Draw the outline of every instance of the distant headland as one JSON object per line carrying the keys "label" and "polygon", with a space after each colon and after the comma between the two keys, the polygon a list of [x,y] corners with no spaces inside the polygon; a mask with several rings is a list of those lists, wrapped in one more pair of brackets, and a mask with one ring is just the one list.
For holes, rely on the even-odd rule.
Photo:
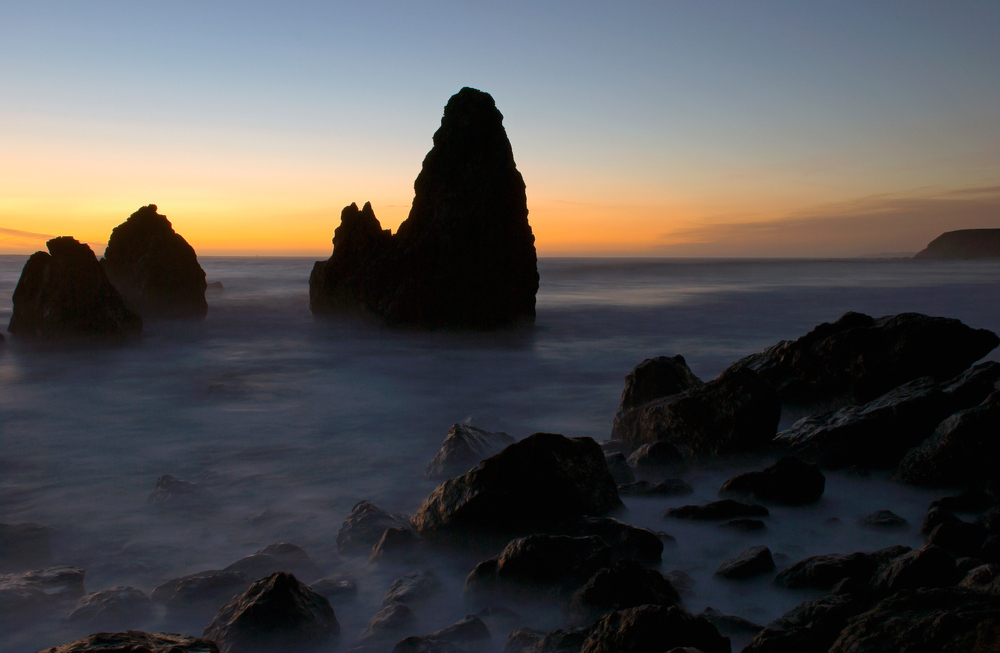
{"label": "distant headland", "polygon": [[913,259],[971,259],[1000,258],[1000,229],[967,229],[947,232],[930,242],[926,248],[914,255]]}

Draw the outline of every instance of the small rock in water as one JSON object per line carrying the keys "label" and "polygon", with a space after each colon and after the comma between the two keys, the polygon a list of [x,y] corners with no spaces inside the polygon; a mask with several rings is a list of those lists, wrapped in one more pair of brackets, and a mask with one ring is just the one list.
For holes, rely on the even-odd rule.
{"label": "small rock in water", "polygon": [[640,445],[627,459],[627,464],[634,469],[641,476],[653,478],[662,476],[664,472],[676,470],[684,465],[684,457],[678,448],[671,442],[659,441]]}
{"label": "small rock in water", "polygon": [[788,588],[811,588],[828,590],[845,578],[861,577],[867,581],[875,571],[878,563],[871,555],[861,552],[848,554],[831,554],[812,556],[799,561],[778,574],[774,581],[776,585]]}
{"label": "small rock in water", "polygon": [[647,564],[659,564],[663,548],[663,541],[657,534],[650,530],[630,525],[616,519],[604,517],[583,517],[577,520],[568,522],[554,530],[559,534],[577,537],[598,536],[611,548],[614,559],[618,560],[631,559]]}
{"label": "small rock in water", "polygon": [[91,628],[108,630],[137,629],[149,621],[152,615],[152,602],[142,591],[131,587],[118,587],[86,595],[80,599],[77,608],[66,616],[68,622],[80,622]]}
{"label": "small rock in water", "polygon": [[621,486],[632,483],[635,479],[634,474],[626,458],[623,453],[613,453],[611,454],[606,454],[606,461],[610,472],[614,480],[619,486],[619,494],[621,494]]}
{"label": "small rock in water", "polygon": [[385,531],[390,528],[409,528],[408,520],[402,515],[390,514],[367,500],[362,500],[355,505],[337,533],[337,545],[339,553],[343,555],[370,555],[371,550],[381,539]]}
{"label": "small rock in water", "polygon": [[886,596],[905,590],[932,587],[946,587],[957,583],[962,578],[956,567],[954,558],[944,550],[934,545],[925,546],[897,557],[880,567],[872,579],[871,585],[874,592],[879,595]]}
{"label": "small rock in water", "polygon": [[501,432],[489,432],[466,424],[456,423],[450,428],[439,452],[428,465],[424,478],[431,479],[447,479],[467,472],[481,461],[497,453],[516,441],[512,436]]}
{"label": "small rock in water", "polygon": [[980,524],[960,522],[938,524],[931,532],[928,537],[927,542],[940,547],[957,557],[969,557],[978,555],[987,535],[985,530]]}
{"label": "small rock in water", "polygon": [[858,525],[867,528],[886,530],[905,529],[908,525],[908,521],[889,510],[879,510],[858,520]]}
{"label": "small rock in water", "polygon": [[582,648],[583,653],[648,653],[654,651],[667,651],[679,647],[689,646],[707,653],[730,653],[731,648],[729,639],[721,635],[716,627],[704,617],[696,617],[679,607],[647,605],[611,613],[601,618],[591,626]]}
{"label": "small rock in water", "polygon": [[776,568],[770,550],[765,546],[753,546],[742,551],[738,557],[725,560],[715,572],[719,576],[730,579],[744,580],[768,573]]}
{"label": "small rock in water", "polygon": [[62,646],[50,648],[40,653],[215,653],[220,653],[214,641],[170,633],[148,633],[135,630],[125,632],[113,633],[98,633]]}
{"label": "small rock in water", "polygon": [[373,547],[369,559],[370,564],[382,561],[397,562],[411,562],[420,558],[419,553],[420,537],[410,529],[404,528],[387,528],[378,543]]}
{"label": "small rock in water", "polygon": [[310,580],[316,578],[319,574],[318,568],[305,551],[300,547],[294,544],[284,542],[270,545],[224,568],[224,571],[239,572],[252,579],[259,579],[279,571],[288,572],[296,576]]}
{"label": "small rock in water", "polygon": [[575,592],[570,601],[571,611],[587,622],[603,614],[617,610],[650,604],[661,605],[680,605],[681,601],[679,594],[662,574],[655,570],[647,568],[632,560],[625,560],[599,570],[587,581],[585,585]]}
{"label": "small rock in water", "polygon": [[660,482],[654,483],[645,480],[641,480],[630,484],[619,485],[619,495],[634,496],[659,496],[664,497],[689,495],[693,493],[693,488],[688,483],[681,479],[677,478],[668,478]]}
{"label": "small rock in water", "polygon": [[664,518],[670,518],[694,520],[721,520],[742,517],[760,517],[770,515],[769,511],[766,507],[755,504],[749,504],[730,499],[721,500],[701,505],[687,505],[670,509],[664,514]]}
{"label": "small rock in water", "polygon": [[232,571],[210,570],[170,580],[156,587],[150,595],[152,602],[166,605],[168,612],[181,615],[205,615],[209,620],[220,607],[245,591],[251,584],[251,579],[243,573]]}
{"label": "small rock in water", "polygon": [[759,472],[750,472],[738,475],[726,481],[719,491],[719,496],[729,496],[744,497],[763,502],[770,502],[787,505],[799,505],[813,503],[819,500],[825,490],[825,478],[817,466],[806,463],[795,457],[785,457]]}
{"label": "small rock in water", "polygon": [[223,291],[224,289],[222,282],[216,281],[214,282],[208,282],[206,288],[207,291]]}
{"label": "small rock in water", "polygon": [[177,478],[171,475],[162,475],[157,480],[156,486],[147,498],[147,504],[157,509],[167,511],[196,512],[205,512],[211,509],[212,503],[203,489],[194,483]]}
{"label": "small rock in water", "polygon": [[25,620],[35,618],[40,613],[74,601],[85,595],[84,582],[85,570],[74,567],[52,567],[26,572],[0,575],[0,624],[16,627]]}
{"label": "small rock in water", "polygon": [[414,571],[398,578],[392,583],[383,599],[382,604],[387,606],[396,603],[411,605],[421,604],[434,595],[440,592],[442,587],[441,581],[433,571]]}
{"label": "small rock in water", "polygon": [[402,603],[390,603],[377,612],[369,622],[359,639],[363,642],[374,640],[383,640],[399,636],[404,631],[412,629],[417,623],[416,616],[410,607]]}

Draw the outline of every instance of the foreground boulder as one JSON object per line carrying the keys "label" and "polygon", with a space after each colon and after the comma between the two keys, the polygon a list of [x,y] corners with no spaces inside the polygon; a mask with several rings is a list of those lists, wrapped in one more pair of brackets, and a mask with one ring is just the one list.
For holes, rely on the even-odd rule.
{"label": "foreground boulder", "polygon": [[489,432],[466,424],[456,423],[450,428],[439,452],[428,465],[425,478],[432,479],[445,479],[464,473],[476,465],[482,460],[498,453],[507,446],[516,442],[512,436],[501,432]]}
{"label": "foreground boulder", "polygon": [[804,462],[794,457],[786,457],[758,472],[750,472],[738,475],[726,481],[720,489],[719,495],[742,497],[767,503],[769,502],[788,505],[801,505],[817,502],[821,497],[825,488],[825,478],[816,466]]}
{"label": "foreground boulder", "polygon": [[308,651],[317,649],[339,635],[339,624],[328,600],[301,583],[291,574],[279,572],[256,582],[244,593],[222,607],[205,630],[203,636],[216,642],[223,653],[273,652],[291,650]]}
{"label": "foreground boulder", "polygon": [[881,653],[885,651],[938,651],[980,653],[997,650],[997,644],[1000,640],[1000,597],[963,588],[906,590],[885,599],[866,612],[850,620],[830,649],[830,653]]}
{"label": "foreground boulder", "polygon": [[625,412],[616,420],[615,435],[625,440],[631,449],[654,442],[666,442],[673,446],[683,459],[692,461],[756,451],[768,447],[776,432],[781,410],[779,399],[773,388],[755,373],[747,369],[730,369],[710,382],[678,394],[655,400]]}
{"label": "foreground boulder", "polygon": [[175,232],[166,217],[157,213],[157,205],[150,204],[139,209],[123,223],[113,229],[101,262],[109,279],[122,295],[130,309],[145,317],[168,318],[203,318],[207,313],[208,306],[205,298],[206,276],[198,261],[194,250],[181,235]]}
{"label": "foreground boulder", "polygon": [[996,334],[984,329],[973,329],[956,320],[913,313],[905,313],[876,319],[860,313],[849,312],[833,323],[823,323],[795,341],[782,341],[760,352],[741,359],[733,367],[754,370],[774,386],[784,403],[795,405],[829,405],[863,404],[906,382],[925,376],[941,381],[954,377],[995,348],[1000,342]]}
{"label": "foreground boulder", "polygon": [[149,633],[132,630],[118,633],[98,633],[65,645],[46,649],[43,653],[136,653],[140,652],[159,653],[220,653],[214,641],[170,633]]}
{"label": "foreground boulder", "polygon": [[27,260],[12,297],[13,311],[8,331],[19,336],[43,338],[59,338],[81,336],[104,336],[121,337],[139,333],[143,325],[140,316],[128,309],[123,298],[110,282],[89,246],[65,235],[47,241],[48,252],[36,252]]}
{"label": "foreground boulder", "polygon": [[464,475],[446,481],[427,497],[412,519],[413,526],[422,535],[437,534],[466,529],[500,533],[522,533],[537,529],[545,530],[564,520],[586,515],[602,516],[623,506],[600,447],[591,438],[567,438],[559,434],[536,433],[508,447],[498,454],[485,460]]}
{"label": "foreground boulder", "polygon": [[465,87],[449,100],[432,147],[414,184],[415,194],[409,215],[394,236],[382,230],[369,205],[361,212],[354,206],[345,209],[341,225],[335,233],[333,254],[328,261],[317,262],[310,277],[310,308],[315,315],[354,310],[369,312],[391,324],[427,327],[458,327],[491,328],[534,319],[538,276],[534,237],[529,226],[524,182],[515,165],[511,148],[502,124],[503,117],[490,94]]}

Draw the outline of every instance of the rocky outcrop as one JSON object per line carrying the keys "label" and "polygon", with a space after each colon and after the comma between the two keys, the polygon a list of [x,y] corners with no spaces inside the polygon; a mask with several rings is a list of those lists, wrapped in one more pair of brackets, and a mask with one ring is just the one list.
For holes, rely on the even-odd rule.
{"label": "rocky outcrop", "polygon": [[49,528],[35,523],[22,523],[14,524],[0,523],[0,573],[19,570],[28,569],[47,563],[51,557],[50,537],[53,531]]}
{"label": "rocky outcrop", "polygon": [[466,474],[446,481],[427,497],[412,519],[413,526],[423,537],[470,529],[487,532],[516,534],[548,529],[557,523],[580,516],[602,516],[623,506],[600,447],[591,438],[567,438],[559,434],[536,433],[506,448],[501,452],[485,460]]}
{"label": "rocky outcrop", "polygon": [[726,481],[719,491],[719,496],[742,497],[766,503],[775,503],[789,505],[801,505],[817,502],[821,497],[825,488],[825,478],[817,466],[806,463],[794,457],[786,457],[758,472],[749,472],[738,475]]}
{"label": "rocky outcrop", "polygon": [[220,653],[214,641],[170,633],[147,633],[133,630],[119,633],[97,633],[71,643],[47,649],[43,653],[136,653],[140,652],[157,653]]}
{"label": "rocky outcrop", "polygon": [[769,573],[774,570],[775,566],[772,555],[768,547],[760,545],[747,548],[736,557],[724,561],[715,572],[717,576],[734,580],[743,580]]}
{"label": "rocky outcrop", "polygon": [[465,473],[484,459],[496,454],[515,441],[512,436],[501,432],[489,432],[466,424],[456,423],[449,430],[440,450],[433,460],[428,464],[425,479],[445,479]]}
{"label": "rocky outcrop", "polygon": [[8,331],[18,336],[41,338],[59,338],[83,336],[99,336],[122,337],[139,333],[143,327],[140,316],[128,309],[123,298],[110,282],[90,247],[67,236],[52,239],[47,242],[48,252],[36,252],[27,260],[12,297],[13,311]]}
{"label": "rocky outcrop", "polygon": [[673,446],[684,460],[694,461],[755,451],[769,447],[776,431],[781,409],[779,399],[773,388],[755,373],[747,369],[730,369],[706,384],[620,412],[615,425],[615,436],[624,439],[633,450],[647,443],[666,442]]}
{"label": "rocky outcrop", "polygon": [[1000,229],[967,229],[946,232],[931,241],[925,249],[914,255],[913,259],[975,259],[1000,258]]}
{"label": "rocky outcrop", "polygon": [[292,650],[309,651],[318,649],[339,635],[339,625],[328,600],[301,583],[291,574],[279,572],[256,582],[244,593],[223,606],[205,629],[203,637],[215,641],[223,653],[236,653],[271,652]]}
{"label": "rocky outcrop", "polygon": [[997,335],[985,329],[973,329],[956,320],[913,313],[905,313],[876,319],[860,313],[849,312],[833,323],[823,323],[795,341],[783,341],[737,362],[734,367],[754,370],[775,387],[783,403],[794,405],[818,405],[833,406],[866,403],[907,382],[925,376],[941,381],[955,377],[1000,344]]}
{"label": "rocky outcrop", "polygon": [[996,650],[996,644],[1000,639],[1000,597],[964,588],[943,588],[905,591],[885,599],[869,610],[850,620],[830,649],[830,653],[881,653],[885,651],[948,651],[972,653],[983,653]]}
{"label": "rocky outcrop", "polygon": [[355,505],[339,530],[336,537],[338,552],[343,555],[370,555],[373,547],[378,544],[386,530],[392,528],[409,529],[409,522],[404,516],[388,513],[369,501],[363,500]]}
{"label": "rocky outcrop", "polygon": [[343,211],[341,226],[336,230],[332,258],[315,264],[310,280],[310,308],[315,315],[357,310],[372,314],[391,324],[430,327],[492,328],[534,319],[538,276],[534,237],[528,222],[524,181],[516,168],[501,116],[490,94],[465,87],[449,100],[432,148],[414,185],[415,194],[409,215],[393,236],[381,228],[368,203],[360,212],[354,204]]}
{"label": "rocky outcrop", "polygon": [[78,605],[67,617],[67,621],[85,624],[88,628],[112,630],[135,628],[149,621],[152,615],[152,602],[142,591],[132,587],[117,587],[86,595],[80,599]]}
{"label": "rocky outcrop", "polygon": [[197,259],[196,253],[183,237],[175,232],[166,217],[157,213],[157,205],[150,204],[139,209],[123,223],[113,229],[101,263],[109,279],[122,295],[130,309],[144,317],[161,318],[203,318],[207,313],[208,306],[205,298],[206,276]]}

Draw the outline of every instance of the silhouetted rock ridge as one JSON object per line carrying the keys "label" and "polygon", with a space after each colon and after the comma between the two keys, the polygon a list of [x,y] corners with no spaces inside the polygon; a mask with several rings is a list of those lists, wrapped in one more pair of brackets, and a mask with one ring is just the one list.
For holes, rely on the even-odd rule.
{"label": "silhouetted rock ridge", "polygon": [[1000,229],[967,229],[947,232],[932,240],[925,249],[914,255],[914,259],[965,259],[1000,258]]}
{"label": "silhouetted rock ridge", "polygon": [[310,280],[310,308],[315,315],[355,310],[370,313],[390,324],[425,327],[491,328],[534,319],[538,276],[534,238],[528,221],[524,181],[516,168],[501,116],[490,94],[466,87],[449,100],[432,147],[414,184],[415,194],[410,213],[394,236],[382,229],[369,203],[360,212],[354,204],[343,209],[341,225],[335,231],[333,254],[329,260],[316,262]]}

